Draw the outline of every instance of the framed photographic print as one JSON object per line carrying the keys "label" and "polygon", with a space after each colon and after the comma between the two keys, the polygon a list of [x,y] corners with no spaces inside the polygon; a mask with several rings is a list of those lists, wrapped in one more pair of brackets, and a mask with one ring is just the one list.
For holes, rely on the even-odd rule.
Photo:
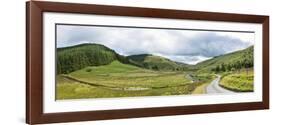
{"label": "framed photographic print", "polygon": [[223,13],[176,10],[111,6],[84,4],[62,3],[31,1],[26,4],[27,14],[26,23],[27,27],[26,66],[26,122],[31,124],[109,119],[189,114],[264,109],[269,109],[269,17],[260,15],[231,14]]}

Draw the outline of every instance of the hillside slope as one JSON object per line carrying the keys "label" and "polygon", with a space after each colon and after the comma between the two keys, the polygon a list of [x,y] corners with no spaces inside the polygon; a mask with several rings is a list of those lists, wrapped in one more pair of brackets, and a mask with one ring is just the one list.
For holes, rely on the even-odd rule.
{"label": "hillside slope", "polygon": [[57,49],[57,74],[63,74],[68,73],[84,68],[88,66],[98,66],[105,65],[109,64],[114,61],[117,60],[122,63],[137,66],[143,68],[155,70],[178,71],[196,71],[200,72],[223,71],[239,69],[244,68],[248,68],[253,67],[253,46],[250,47],[243,50],[238,51],[223,55],[215,57],[197,64],[198,65],[190,65],[177,62],[160,56],[156,56],[151,54],[144,54],[127,56],[127,57],[120,55],[113,50],[103,45],[97,44],[81,44],[75,46],[60,48]]}
{"label": "hillside slope", "polygon": [[67,73],[84,68],[88,66],[96,66],[105,65],[109,64],[115,60],[118,60],[125,63],[127,62],[126,58],[118,54],[113,50],[105,46],[97,44],[82,44],[74,46],[61,48],[57,48],[57,72],[58,74]]}
{"label": "hillside slope", "polygon": [[253,55],[254,47],[252,46],[248,47],[248,48],[230,53],[212,58],[212,59],[207,60],[197,64],[195,67],[200,72],[204,72],[215,71],[219,69],[222,70],[232,70],[244,68],[248,68],[253,67],[253,60],[254,62]]}

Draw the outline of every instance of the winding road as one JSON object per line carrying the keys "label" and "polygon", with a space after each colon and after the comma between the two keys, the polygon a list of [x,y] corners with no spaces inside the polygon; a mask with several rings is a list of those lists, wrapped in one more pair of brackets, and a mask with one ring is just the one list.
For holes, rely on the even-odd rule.
{"label": "winding road", "polygon": [[212,81],[206,88],[206,93],[208,94],[223,93],[233,93],[235,92],[226,89],[220,86],[219,87],[219,83],[221,76],[219,75],[217,75],[217,78]]}

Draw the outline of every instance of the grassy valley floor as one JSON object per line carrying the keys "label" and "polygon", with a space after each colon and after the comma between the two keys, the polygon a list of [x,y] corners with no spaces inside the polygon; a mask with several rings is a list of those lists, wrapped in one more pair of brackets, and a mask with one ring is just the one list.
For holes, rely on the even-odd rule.
{"label": "grassy valley floor", "polygon": [[195,89],[195,88],[207,82],[208,76],[203,75],[190,77],[186,72],[180,71],[159,71],[149,70],[130,65],[125,64],[115,61],[108,65],[100,66],[87,67],[83,69],[72,72],[68,74],[62,74],[57,76],[56,93],[56,100],[67,99],[97,98],[127,97],[146,96],[176,95],[191,94]]}

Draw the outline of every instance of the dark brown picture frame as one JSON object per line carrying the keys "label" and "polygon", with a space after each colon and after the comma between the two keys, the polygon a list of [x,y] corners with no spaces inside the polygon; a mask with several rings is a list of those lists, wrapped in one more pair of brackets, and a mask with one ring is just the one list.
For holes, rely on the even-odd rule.
{"label": "dark brown picture frame", "polygon": [[[187,114],[208,113],[215,112],[238,111],[246,110],[269,109],[269,16],[254,15],[236,14],[190,11],[175,10],[161,9],[141,8],[114,6],[95,5],[87,4],[79,4],[65,3],[47,2],[31,1],[26,3],[26,122],[30,124],[47,123],[80,121],[93,120],[115,119],[126,118],[144,117]],[[227,104],[198,105],[190,106],[159,107],[157,108],[146,108],[114,110],[92,111],[57,113],[43,113],[43,50],[44,49],[43,42],[43,12],[51,12],[74,13],[86,14],[109,15],[119,16],[140,17],[165,18],[168,19],[186,19],[193,20],[216,21],[255,23],[262,24],[263,56],[262,54],[263,62],[263,68],[262,102],[235,103]]]}

